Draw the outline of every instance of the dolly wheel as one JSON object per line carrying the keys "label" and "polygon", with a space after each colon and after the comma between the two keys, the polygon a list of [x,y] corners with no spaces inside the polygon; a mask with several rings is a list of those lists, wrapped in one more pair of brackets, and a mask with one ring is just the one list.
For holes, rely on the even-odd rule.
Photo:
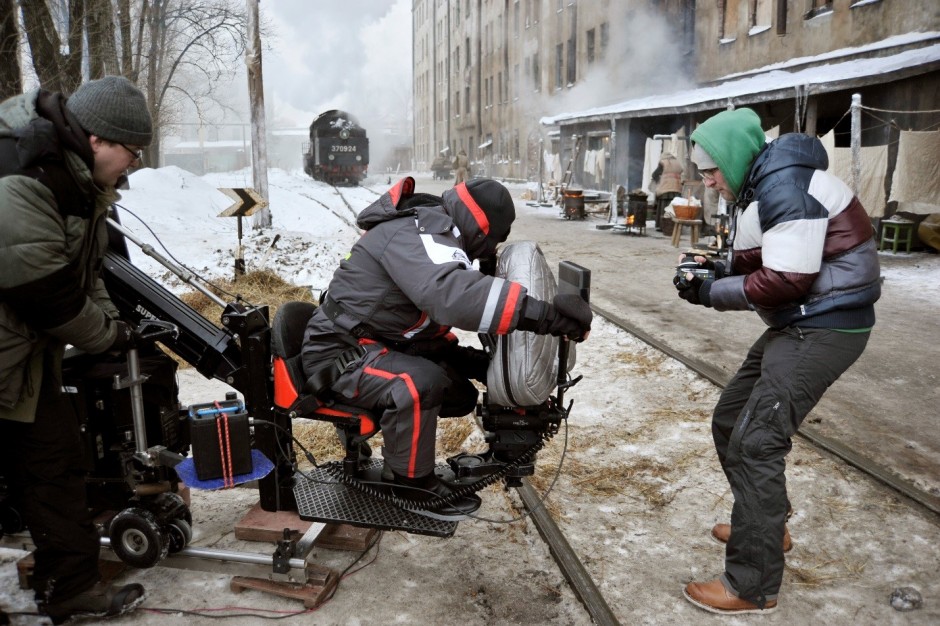
{"label": "dolly wheel", "polygon": [[152,512],[139,508],[128,508],[116,515],[110,525],[109,535],[112,549],[121,561],[138,568],[150,568],[167,556],[170,542],[167,531],[162,529]]}
{"label": "dolly wheel", "polygon": [[168,551],[171,554],[178,553],[189,544],[192,538],[192,529],[189,523],[183,519],[174,519],[167,525],[166,530],[169,538]]}

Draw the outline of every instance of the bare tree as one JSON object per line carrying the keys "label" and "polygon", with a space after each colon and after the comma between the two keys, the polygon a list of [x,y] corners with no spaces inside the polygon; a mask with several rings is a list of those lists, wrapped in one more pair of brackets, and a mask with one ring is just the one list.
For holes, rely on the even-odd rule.
{"label": "bare tree", "polygon": [[[84,43],[87,39],[88,78],[98,78],[107,74],[121,74],[140,86],[147,98],[155,128],[174,121],[183,103],[189,100],[198,112],[210,102],[223,106],[217,99],[216,90],[221,79],[232,76],[241,66],[239,62],[245,48],[245,5],[237,0],[28,0],[19,3],[33,67],[42,87],[52,91],[73,92],[82,81],[82,62],[85,55]],[[6,28],[5,14],[11,19],[14,29],[11,41],[16,42],[16,0],[0,0],[0,28]],[[155,132],[153,142],[146,152],[147,163],[156,164],[160,153],[160,132]],[[0,82],[0,88],[21,91],[14,80],[7,88]],[[12,47],[7,58],[16,58],[16,45]],[[1,72],[0,81],[7,80]]]}
{"label": "bare tree", "polygon": [[115,26],[111,0],[86,0],[86,29],[88,44],[89,70],[89,79],[96,79],[107,75],[122,74],[117,51],[117,42],[115,36]]}
{"label": "bare tree", "polygon": [[84,0],[70,0],[64,5],[68,16],[58,21],[67,23],[66,38],[64,43],[48,3],[44,1],[21,2],[25,32],[31,53],[33,65],[42,87],[51,91],[73,92],[81,82],[81,63],[84,51],[84,18],[85,4]]}
{"label": "bare tree", "polygon": [[[138,30],[147,37],[147,42],[132,58],[132,68],[138,74],[138,81],[147,96],[156,128],[171,123],[177,115],[182,102],[188,99],[198,110],[208,102],[215,99],[215,90],[220,80],[233,74],[245,47],[245,11],[229,0],[186,1],[182,0],[145,0],[141,12],[141,24],[146,20],[146,27]],[[160,137],[155,133],[154,141],[147,151],[148,162],[155,163],[160,152]]]}
{"label": "bare tree", "polygon": [[22,89],[22,76],[19,61],[19,32],[15,0],[0,0],[0,58],[10,60],[0,63],[0,101],[21,93]]}

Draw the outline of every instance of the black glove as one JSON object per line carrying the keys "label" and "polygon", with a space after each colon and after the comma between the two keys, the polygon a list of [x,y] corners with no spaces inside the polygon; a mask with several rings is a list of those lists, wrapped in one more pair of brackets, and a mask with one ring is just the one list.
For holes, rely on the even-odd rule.
{"label": "black glove", "polygon": [[107,350],[114,351],[123,352],[134,346],[134,329],[128,324],[120,320],[110,320],[109,325],[114,327],[116,331],[116,335],[114,340]]}
{"label": "black glove", "polygon": [[552,304],[527,296],[520,314],[520,319],[517,325],[518,330],[531,331],[537,334],[550,334],[554,336],[564,336],[577,341],[582,341],[590,330],[593,314],[588,304],[580,296],[573,294],[559,294],[554,297]]}
{"label": "black glove", "polygon": [[478,259],[479,263],[479,271],[488,276],[495,276],[497,267],[497,257],[495,254],[488,256],[482,257]]}
{"label": "black glove", "polygon": [[710,292],[714,280],[707,280],[695,275],[690,279],[686,278],[683,282],[688,286],[682,287],[677,284],[678,292],[679,297],[693,304],[711,307]]}
{"label": "black glove", "polygon": [[485,383],[490,360],[489,356],[484,350],[467,346],[468,347],[458,345],[453,348],[447,356],[445,360],[456,372],[462,376],[480,381]]}

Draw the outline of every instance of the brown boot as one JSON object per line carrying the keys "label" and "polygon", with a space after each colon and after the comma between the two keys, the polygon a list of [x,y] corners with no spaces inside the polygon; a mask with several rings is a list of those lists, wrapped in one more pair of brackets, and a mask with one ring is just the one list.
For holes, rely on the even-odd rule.
{"label": "brown boot", "polygon": [[[714,526],[711,531],[712,537],[718,542],[726,544],[730,538],[731,532],[731,528],[730,524],[719,523]],[[793,544],[788,528],[785,525],[785,531],[783,539],[783,551],[786,553],[792,550]]]}
{"label": "brown boot", "polygon": [[719,578],[705,583],[691,582],[684,589],[684,597],[693,604],[707,611],[718,614],[769,613],[775,611],[777,604],[777,599],[767,601],[764,608],[760,609],[757,605],[739,597],[727,589]]}

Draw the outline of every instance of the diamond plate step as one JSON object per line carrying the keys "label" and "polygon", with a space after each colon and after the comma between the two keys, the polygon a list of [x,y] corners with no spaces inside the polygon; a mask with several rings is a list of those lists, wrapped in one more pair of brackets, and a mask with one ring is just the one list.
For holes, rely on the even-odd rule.
{"label": "diamond plate step", "polygon": [[[325,469],[314,468],[303,475],[296,473],[294,491],[299,517],[304,520],[329,523],[342,523],[385,530],[398,530],[410,533],[440,537],[451,537],[455,532],[458,522],[443,521],[401,509],[391,504],[383,502],[346,485],[338,483]],[[380,480],[382,459],[369,459],[361,463],[367,480]]]}

